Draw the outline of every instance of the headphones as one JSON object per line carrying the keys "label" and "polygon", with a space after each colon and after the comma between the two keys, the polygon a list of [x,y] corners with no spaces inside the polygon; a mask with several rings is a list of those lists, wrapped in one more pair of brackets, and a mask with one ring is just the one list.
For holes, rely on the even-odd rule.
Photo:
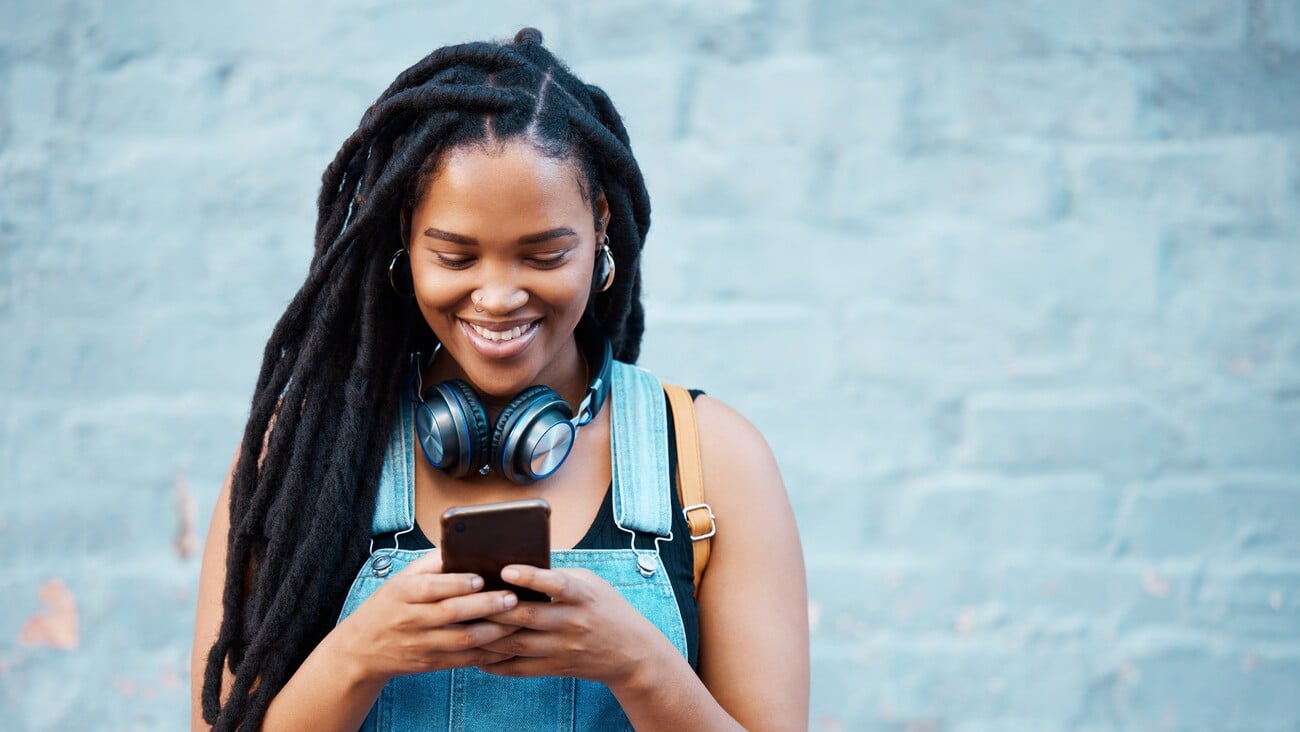
{"label": "headphones", "polygon": [[[454,477],[463,477],[475,469],[481,476],[495,470],[516,484],[528,484],[549,476],[561,466],[570,454],[578,429],[591,421],[603,405],[609,393],[612,349],[608,340],[584,319],[577,330],[578,342],[594,375],[575,416],[569,404],[553,390],[543,385],[530,386],[512,399],[501,411],[494,425],[489,426],[486,411],[472,387],[465,380],[455,379],[434,384],[425,395],[421,381],[419,352],[412,355],[411,401],[415,403],[415,421],[418,441],[425,457],[432,466]],[[442,347],[438,344],[429,362]]]}

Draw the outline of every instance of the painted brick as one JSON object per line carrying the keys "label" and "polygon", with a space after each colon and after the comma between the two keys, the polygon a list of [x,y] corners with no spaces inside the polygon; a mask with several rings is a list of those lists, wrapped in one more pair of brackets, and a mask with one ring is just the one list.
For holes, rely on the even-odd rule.
{"label": "painted brick", "polygon": [[[965,228],[954,231],[947,244],[949,275],[952,298],[959,303],[984,303],[996,292],[999,305],[1034,312],[1053,311],[1071,313],[1146,313],[1156,308],[1160,237],[1154,227],[1134,224],[1098,235],[1095,229],[1070,220],[1058,226]],[[1110,265],[1121,258],[1128,263],[1121,271]],[[1034,283],[1053,282],[1052,288],[1037,287]]]}
{"label": "painted brick", "polygon": [[53,0],[47,3],[22,3],[14,2],[0,4],[0,48],[5,56],[34,57],[50,58],[61,55],[60,41],[66,41],[68,20],[74,15],[74,3],[67,0]]}
{"label": "painted brick", "polygon": [[1300,629],[1300,576],[1292,556],[1279,563],[1252,562],[1246,565],[1222,563],[1208,570],[1197,588],[1195,599],[1195,619],[1209,629],[1220,627],[1227,621],[1233,625],[1235,634],[1255,646],[1262,646],[1272,642],[1286,642],[1295,638]]}
{"label": "painted brick", "polygon": [[12,136],[13,116],[13,109],[15,96],[11,89],[9,65],[0,61],[0,151],[4,150],[9,144]]}
{"label": "painted brick", "polygon": [[[818,610],[812,638],[816,647],[837,648],[873,642],[883,637],[909,640],[930,638],[995,640],[1008,645],[1040,643],[1081,643],[1100,653],[1119,639],[1147,629],[1212,622],[1213,613],[1201,606],[1196,594],[1200,576],[1190,569],[1058,553],[1054,556],[1002,552],[996,542],[965,545],[961,554],[934,551],[930,560],[913,550],[898,551],[896,543],[880,542],[848,559],[836,556],[832,545],[809,546],[809,600]],[[857,593],[844,593],[845,586],[857,588]]]}
{"label": "painted brick", "polygon": [[[1297,326],[1300,322],[1300,309],[1294,296],[1269,296],[1264,288],[1258,297],[1234,289],[1190,287],[1179,292],[1166,309],[1166,323],[1195,321],[1205,324],[1204,328],[1189,330],[1165,326],[1157,333],[1153,344],[1162,352],[1170,367],[1183,371],[1183,377],[1192,381],[1208,381],[1220,386],[1227,393],[1285,403],[1300,385],[1300,375],[1297,371]],[[1264,435],[1265,443],[1273,438]]]}
{"label": "painted brick", "polygon": [[1266,9],[1267,27],[1266,36],[1270,42],[1294,49],[1300,49],[1300,4],[1294,0],[1267,0],[1264,5]]}
{"label": "painted brick", "polygon": [[1190,434],[1130,398],[1101,396],[1086,397],[1073,396],[1005,397],[990,395],[972,398],[967,405],[965,438],[960,451],[963,463],[975,467],[1016,471],[1050,468],[1134,475],[1152,474],[1168,466],[1188,463]]}
{"label": "painted brick", "polygon": [[[1082,694],[1071,690],[1085,688],[1089,674],[1079,651],[1068,649],[1013,649],[971,642],[933,643],[884,642],[865,660],[832,655],[827,664],[840,671],[830,678],[820,677],[816,680],[829,687],[827,697],[813,697],[814,730],[819,719],[838,721],[843,727],[826,726],[821,729],[922,730],[961,729],[962,715],[949,710],[968,709],[969,718],[1012,722],[1011,729],[1052,728],[1062,725],[1083,707]],[[1016,656],[1031,660],[1040,671],[1034,675],[1009,673],[1008,661]],[[914,670],[929,665],[936,655],[947,659],[940,674],[920,674]],[[821,700],[838,696],[846,701],[834,707]],[[1026,693],[1011,693],[1012,688]]]}
{"label": "painted brick", "polygon": [[1202,447],[1208,462],[1215,467],[1231,468],[1296,470],[1300,465],[1300,406],[1243,403],[1206,405],[1197,416]]}
{"label": "painted brick", "polygon": [[658,150],[657,143],[673,139],[681,133],[683,111],[686,104],[687,79],[692,77],[681,60],[670,57],[650,56],[611,60],[599,64],[586,75],[588,82],[601,87],[615,104],[634,144],[634,153],[640,158],[652,157],[645,154],[646,150]]}
{"label": "painted brick", "polygon": [[1294,293],[1294,283],[1300,280],[1300,245],[1294,237],[1281,235],[1264,235],[1192,229],[1172,232],[1161,240],[1160,258],[1166,296],[1185,289],[1193,291],[1196,299],[1219,298],[1228,299],[1267,294],[1286,295]]}
{"label": "painted brick", "polygon": [[[918,91],[909,134],[920,139],[984,141],[1020,137],[1097,140],[1130,138],[1136,132],[1141,109],[1132,64],[1120,57],[1096,54],[1073,54],[981,64],[968,57],[938,58],[922,66],[918,76]],[[1068,104],[1057,103],[1064,98],[1070,100]]]}
{"label": "painted brick", "polygon": [[860,52],[876,49],[913,50],[931,45],[937,37],[943,39],[942,51],[980,55],[1035,55],[1055,46],[1070,49],[1141,49],[1171,47],[1217,47],[1239,43],[1245,36],[1246,14],[1243,4],[1227,1],[1188,3],[1171,0],[1139,4],[1117,3],[1100,4],[1085,1],[1020,3],[1002,2],[969,6],[932,0],[902,6],[887,2],[853,3],[848,0],[818,0],[812,3],[812,31],[835,51]]}
{"label": "painted brick", "polygon": [[1147,485],[1135,486],[1121,514],[1120,535],[1124,550],[1137,556],[1159,558],[1182,557],[1213,557],[1228,554],[1295,556],[1300,553],[1300,496],[1293,477],[1242,477],[1216,480],[1171,478]]}
{"label": "painted brick", "polygon": [[1265,57],[1245,48],[1197,53],[1173,53],[1137,58],[1134,67],[1141,98],[1141,133],[1152,137],[1177,138],[1294,130],[1300,127],[1300,76],[1294,72],[1300,65],[1300,51],[1279,52]]}
{"label": "painted brick", "polygon": [[1195,147],[1184,146],[1077,149],[1066,155],[1066,167],[1070,181],[1071,213],[1085,221],[1161,221],[1178,225],[1193,224],[1268,228],[1286,216],[1283,188],[1286,177],[1286,149],[1272,141],[1243,139]]}
{"label": "painted brick", "polygon": [[[890,301],[928,301],[943,295],[947,271],[942,261],[943,243],[926,231],[876,231],[866,234],[844,231],[810,222],[793,222],[786,218],[758,216],[742,221],[727,217],[679,217],[655,228],[650,245],[655,247],[654,258],[668,254],[677,261],[675,281],[658,280],[651,295],[658,298],[659,288],[671,287],[683,298],[695,300],[718,299],[798,305],[808,303],[808,292],[815,292],[817,303],[834,303],[838,309],[862,299],[864,294]],[[758,279],[752,275],[754,266],[784,272],[781,278]],[[843,271],[860,272],[857,278],[844,278]],[[853,348],[854,341],[841,347]]]}
{"label": "painted brick", "polygon": [[940,150],[906,154],[874,147],[851,147],[838,159],[832,179],[831,214],[844,223],[866,217],[923,217],[930,214],[973,216],[1000,223],[1045,222],[1059,219],[1065,212],[1062,171],[1053,153],[1040,147],[1016,147],[973,150]]}
{"label": "painted brick", "polygon": [[[197,565],[192,562],[183,565],[163,560],[125,572],[108,562],[84,561],[75,566],[46,566],[39,582],[57,578],[67,587],[78,606],[78,644],[74,650],[14,646],[6,642],[0,651],[11,665],[4,686],[2,706],[19,729],[45,731],[75,728],[173,730],[188,714],[188,624],[186,608],[196,587],[192,577]],[[34,583],[3,584],[6,597],[16,598],[0,615],[5,639],[14,638],[22,619],[40,610]]]}
{"label": "painted brick", "polygon": [[560,28],[580,28],[584,31],[565,36],[565,46],[573,49],[572,60],[647,53],[681,55],[695,52],[701,55],[715,55],[735,60],[761,55],[781,42],[783,27],[776,24],[779,17],[790,18],[789,12],[782,14],[773,2],[756,3],[745,0],[727,0],[711,3],[689,3],[672,0],[665,2],[647,2],[643,0],[619,0],[602,4],[566,3]]}
{"label": "painted brick", "polygon": [[[181,493],[211,505],[219,485],[206,476],[223,475],[243,433],[238,400],[229,400],[213,405],[190,399],[111,399],[85,403],[75,410],[60,402],[22,402],[11,397],[6,437],[20,434],[63,447],[58,451],[17,450],[5,457],[7,487],[0,500],[11,531],[0,532],[0,546],[6,556],[39,559],[49,547],[29,538],[52,533],[73,556],[172,556],[176,534],[182,529]],[[174,427],[162,433],[152,426],[163,419]],[[208,513],[190,529],[197,531],[205,527]],[[252,377],[240,392],[251,391]]]}
{"label": "painted brick", "polygon": [[1269,728],[1283,729],[1300,721],[1300,716],[1291,701],[1300,689],[1300,665],[1294,657],[1274,657],[1265,650],[1221,652],[1205,649],[1192,642],[1173,640],[1154,644],[1119,667],[1118,675],[1130,681],[1116,684],[1110,696],[1111,711],[1120,713],[1132,721],[1133,728],[1187,730],[1210,728],[1245,729],[1248,720],[1268,720]]}
{"label": "painted brick", "polygon": [[[658,148],[656,156],[639,156],[647,184],[655,186],[660,211],[666,210],[674,215],[751,217],[762,213],[793,217],[807,214],[811,204],[811,191],[818,172],[807,166],[808,152],[794,147],[764,147],[748,150],[742,160],[693,138]],[[772,186],[771,181],[781,181],[780,185]]]}
{"label": "painted brick", "polygon": [[969,477],[927,480],[910,485],[901,502],[897,523],[888,539],[893,546],[905,547],[917,555],[953,555],[977,547],[986,553],[1018,553],[1040,556],[1055,554],[1104,554],[1111,541],[1118,490],[1094,478],[1073,478],[1068,476],[1034,479],[1010,479],[1000,476],[995,479]]}
{"label": "painted brick", "polygon": [[800,146],[826,135],[835,120],[829,113],[834,87],[812,81],[827,78],[832,67],[829,60],[820,56],[797,56],[747,64],[714,64],[702,68],[696,76],[688,131],[710,146],[735,145],[746,148],[776,146]]}
{"label": "painted brick", "polygon": [[[645,363],[665,365],[657,371],[688,386],[706,386],[715,374],[726,373],[728,382],[735,390],[760,392],[775,378],[791,386],[794,394],[824,389],[830,383],[832,363],[830,344],[832,340],[829,324],[818,324],[804,312],[793,309],[779,309],[756,306],[737,306],[729,312],[715,306],[707,315],[688,308],[674,310],[660,309],[647,312],[647,334],[643,348]],[[754,328],[754,338],[746,343],[745,359],[718,345],[726,341],[721,334],[747,323],[763,323],[762,335]],[[806,337],[813,343],[799,354],[790,353],[789,345],[795,337]]]}

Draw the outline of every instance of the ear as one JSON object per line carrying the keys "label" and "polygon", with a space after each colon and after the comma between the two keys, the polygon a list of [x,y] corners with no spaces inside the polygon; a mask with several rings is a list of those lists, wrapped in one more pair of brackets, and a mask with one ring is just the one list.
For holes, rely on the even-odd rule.
{"label": "ear", "polygon": [[402,242],[402,248],[409,251],[410,245],[410,215],[406,208],[402,207],[399,213]]}
{"label": "ear", "polygon": [[611,216],[606,194],[602,191],[598,196],[594,205],[594,211],[597,224],[596,235],[597,233],[597,245],[599,245],[602,239],[602,235],[607,233],[609,221]]}

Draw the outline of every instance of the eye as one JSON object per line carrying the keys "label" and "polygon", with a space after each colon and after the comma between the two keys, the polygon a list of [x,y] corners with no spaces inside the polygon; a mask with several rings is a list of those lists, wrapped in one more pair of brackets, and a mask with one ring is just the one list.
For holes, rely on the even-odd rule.
{"label": "eye", "polygon": [[564,251],[540,253],[527,257],[529,263],[536,267],[544,269],[557,267],[564,263],[568,258],[569,250],[562,250]]}
{"label": "eye", "polygon": [[441,265],[453,269],[463,269],[469,266],[473,263],[473,257],[460,254],[452,254],[434,251],[432,253],[437,262]]}

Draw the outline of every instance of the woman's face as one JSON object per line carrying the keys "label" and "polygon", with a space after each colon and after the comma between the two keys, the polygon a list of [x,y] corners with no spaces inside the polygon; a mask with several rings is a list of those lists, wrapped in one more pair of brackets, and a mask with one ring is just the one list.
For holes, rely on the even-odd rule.
{"label": "woman's face", "polygon": [[[548,157],[524,141],[512,141],[498,147],[465,146],[447,151],[411,215],[408,246],[416,300],[423,316],[444,347],[435,370],[442,377],[464,377],[483,395],[507,398],[535,383],[559,389],[583,375],[573,333],[589,300],[596,248],[596,235],[592,204],[578,185],[579,170],[573,162]],[[602,195],[595,210],[601,221],[607,221],[608,207]]]}

